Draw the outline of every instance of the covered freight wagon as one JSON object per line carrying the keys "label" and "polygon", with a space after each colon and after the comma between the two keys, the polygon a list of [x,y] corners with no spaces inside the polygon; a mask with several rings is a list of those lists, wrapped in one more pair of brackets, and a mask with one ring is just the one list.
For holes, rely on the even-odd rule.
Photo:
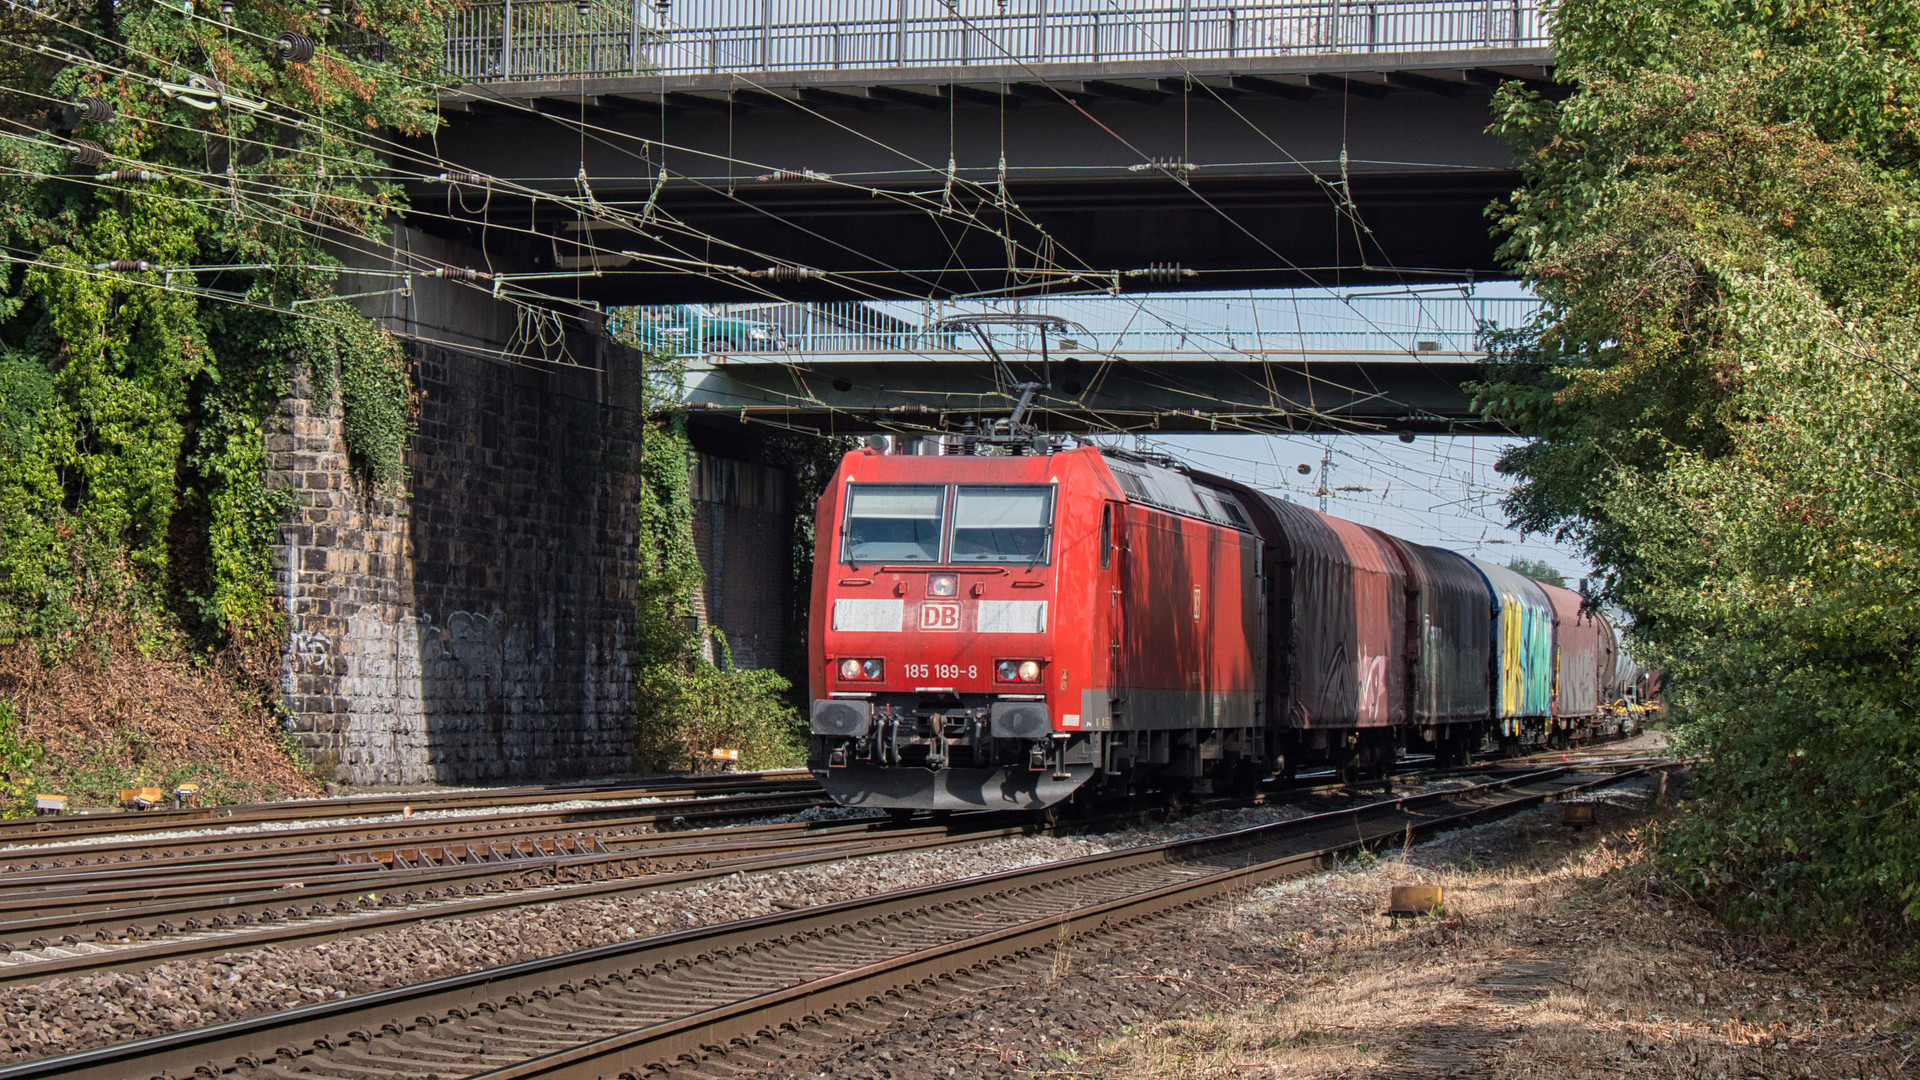
{"label": "covered freight wagon", "polygon": [[1555,618],[1552,717],[1577,723],[1597,715],[1601,701],[1599,694],[1602,628],[1598,619],[1582,611],[1584,600],[1576,591],[1544,583],[1537,583],[1552,605]]}
{"label": "covered freight wagon", "polygon": [[1269,631],[1267,686],[1279,754],[1287,771],[1317,763],[1380,772],[1391,767],[1395,754],[1395,727],[1407,722],[1408,573],[1387,534],[1276,498],[1234,482],[1210,476],[1205,481],[1231,491],[1246,510],[1264,546]]}
{"label": "covered freight wagon", "polygon": [[1553,606],[1540,584],[1512,570],[1483,560],[1472,559],[1491,593],[1493,719],[1503,740],[1512,740],[1543,728],[1552,708],[1553,640]]}
{"label": "covered freight wagon", "polygon": [[1443,760],[1465,760],[1484,737],[1484,723],[1491,713],[1490,654],[1493,647],[1491,610],[1487,581],[1467,558],[1450,551],[1389,537],[1407,572],[1410,594],[1410,719]]}

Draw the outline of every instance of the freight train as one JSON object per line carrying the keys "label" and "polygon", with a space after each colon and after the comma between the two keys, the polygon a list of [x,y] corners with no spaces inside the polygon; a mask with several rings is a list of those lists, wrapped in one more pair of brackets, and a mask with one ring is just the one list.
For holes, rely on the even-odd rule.
{"label": "freight train", "polygon": [[1057,808],[1070,800],[1249,790],[1266,776],[1333,767],[1350,779],[1385,775],[1403,752],[1461,763],[1483,745],[1556,745],[1604,734],[1626,722],[1613,703],[1628,672],[1616,627],[1583,607],[1581,596],[1504,568],[1318,512],[1162,457],[1088,445],[1070,449],[1042,437],[977,453],[899,454],[864,447],[846,455],[818,504],[810,631],[810,768],[839,803],[895,812]]}

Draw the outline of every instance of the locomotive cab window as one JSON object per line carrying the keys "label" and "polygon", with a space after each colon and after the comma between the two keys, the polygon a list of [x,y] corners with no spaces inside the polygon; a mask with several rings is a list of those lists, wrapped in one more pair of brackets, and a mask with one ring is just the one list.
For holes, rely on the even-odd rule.
{"label": "locomotive cab window", "polygon": [[959,486],[954,506],[950,560],[955,563],[988,562],[1041,564],[1049,561],[1053,497],[1052,485],[1006,485],[998,486]]}
{"label": "locomotive cab window", "polygon": [[945,499],[945,486],[929,485],[853,484],[848,486],[842,560],[850,564],[882,562],[939,562]]}

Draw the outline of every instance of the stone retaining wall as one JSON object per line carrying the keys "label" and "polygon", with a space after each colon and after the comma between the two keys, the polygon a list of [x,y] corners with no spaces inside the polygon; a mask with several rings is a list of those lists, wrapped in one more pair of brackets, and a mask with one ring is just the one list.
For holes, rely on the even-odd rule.
{"label": "stone retaining wall", "polygon": [[348,462],[336,405],[313,402],[303,379],[287,402],[269,444],[276,482],[293,489],[297,505],[280,538],[281,582],[291,633],[283,684],[293,732],[325,775],[354,784],[402,784],[553,777],[624,772],[631,754],[632,704],[627,652],[633,629],[636,480],[633,469],[640,400],[637,366],[606,342],[581,344],[602,370],[509,364],[463,348],[414,346],[415,379],[423,394],[419,430],[407,458],[412,475],[410,498],[371,494]]}

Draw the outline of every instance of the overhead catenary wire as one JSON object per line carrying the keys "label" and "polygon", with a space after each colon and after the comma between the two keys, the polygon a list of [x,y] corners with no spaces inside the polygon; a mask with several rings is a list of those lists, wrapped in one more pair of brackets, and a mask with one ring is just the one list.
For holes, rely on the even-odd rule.
{"label": "overhead catenary wire", "polygon": [[[551,198],[551,196],[547,196],[550,198]],[[350,272],[352,271],[347,271]],[[843,124],[842,126],[844,126]],[[837,121],[836,122],[837,124]]]}

